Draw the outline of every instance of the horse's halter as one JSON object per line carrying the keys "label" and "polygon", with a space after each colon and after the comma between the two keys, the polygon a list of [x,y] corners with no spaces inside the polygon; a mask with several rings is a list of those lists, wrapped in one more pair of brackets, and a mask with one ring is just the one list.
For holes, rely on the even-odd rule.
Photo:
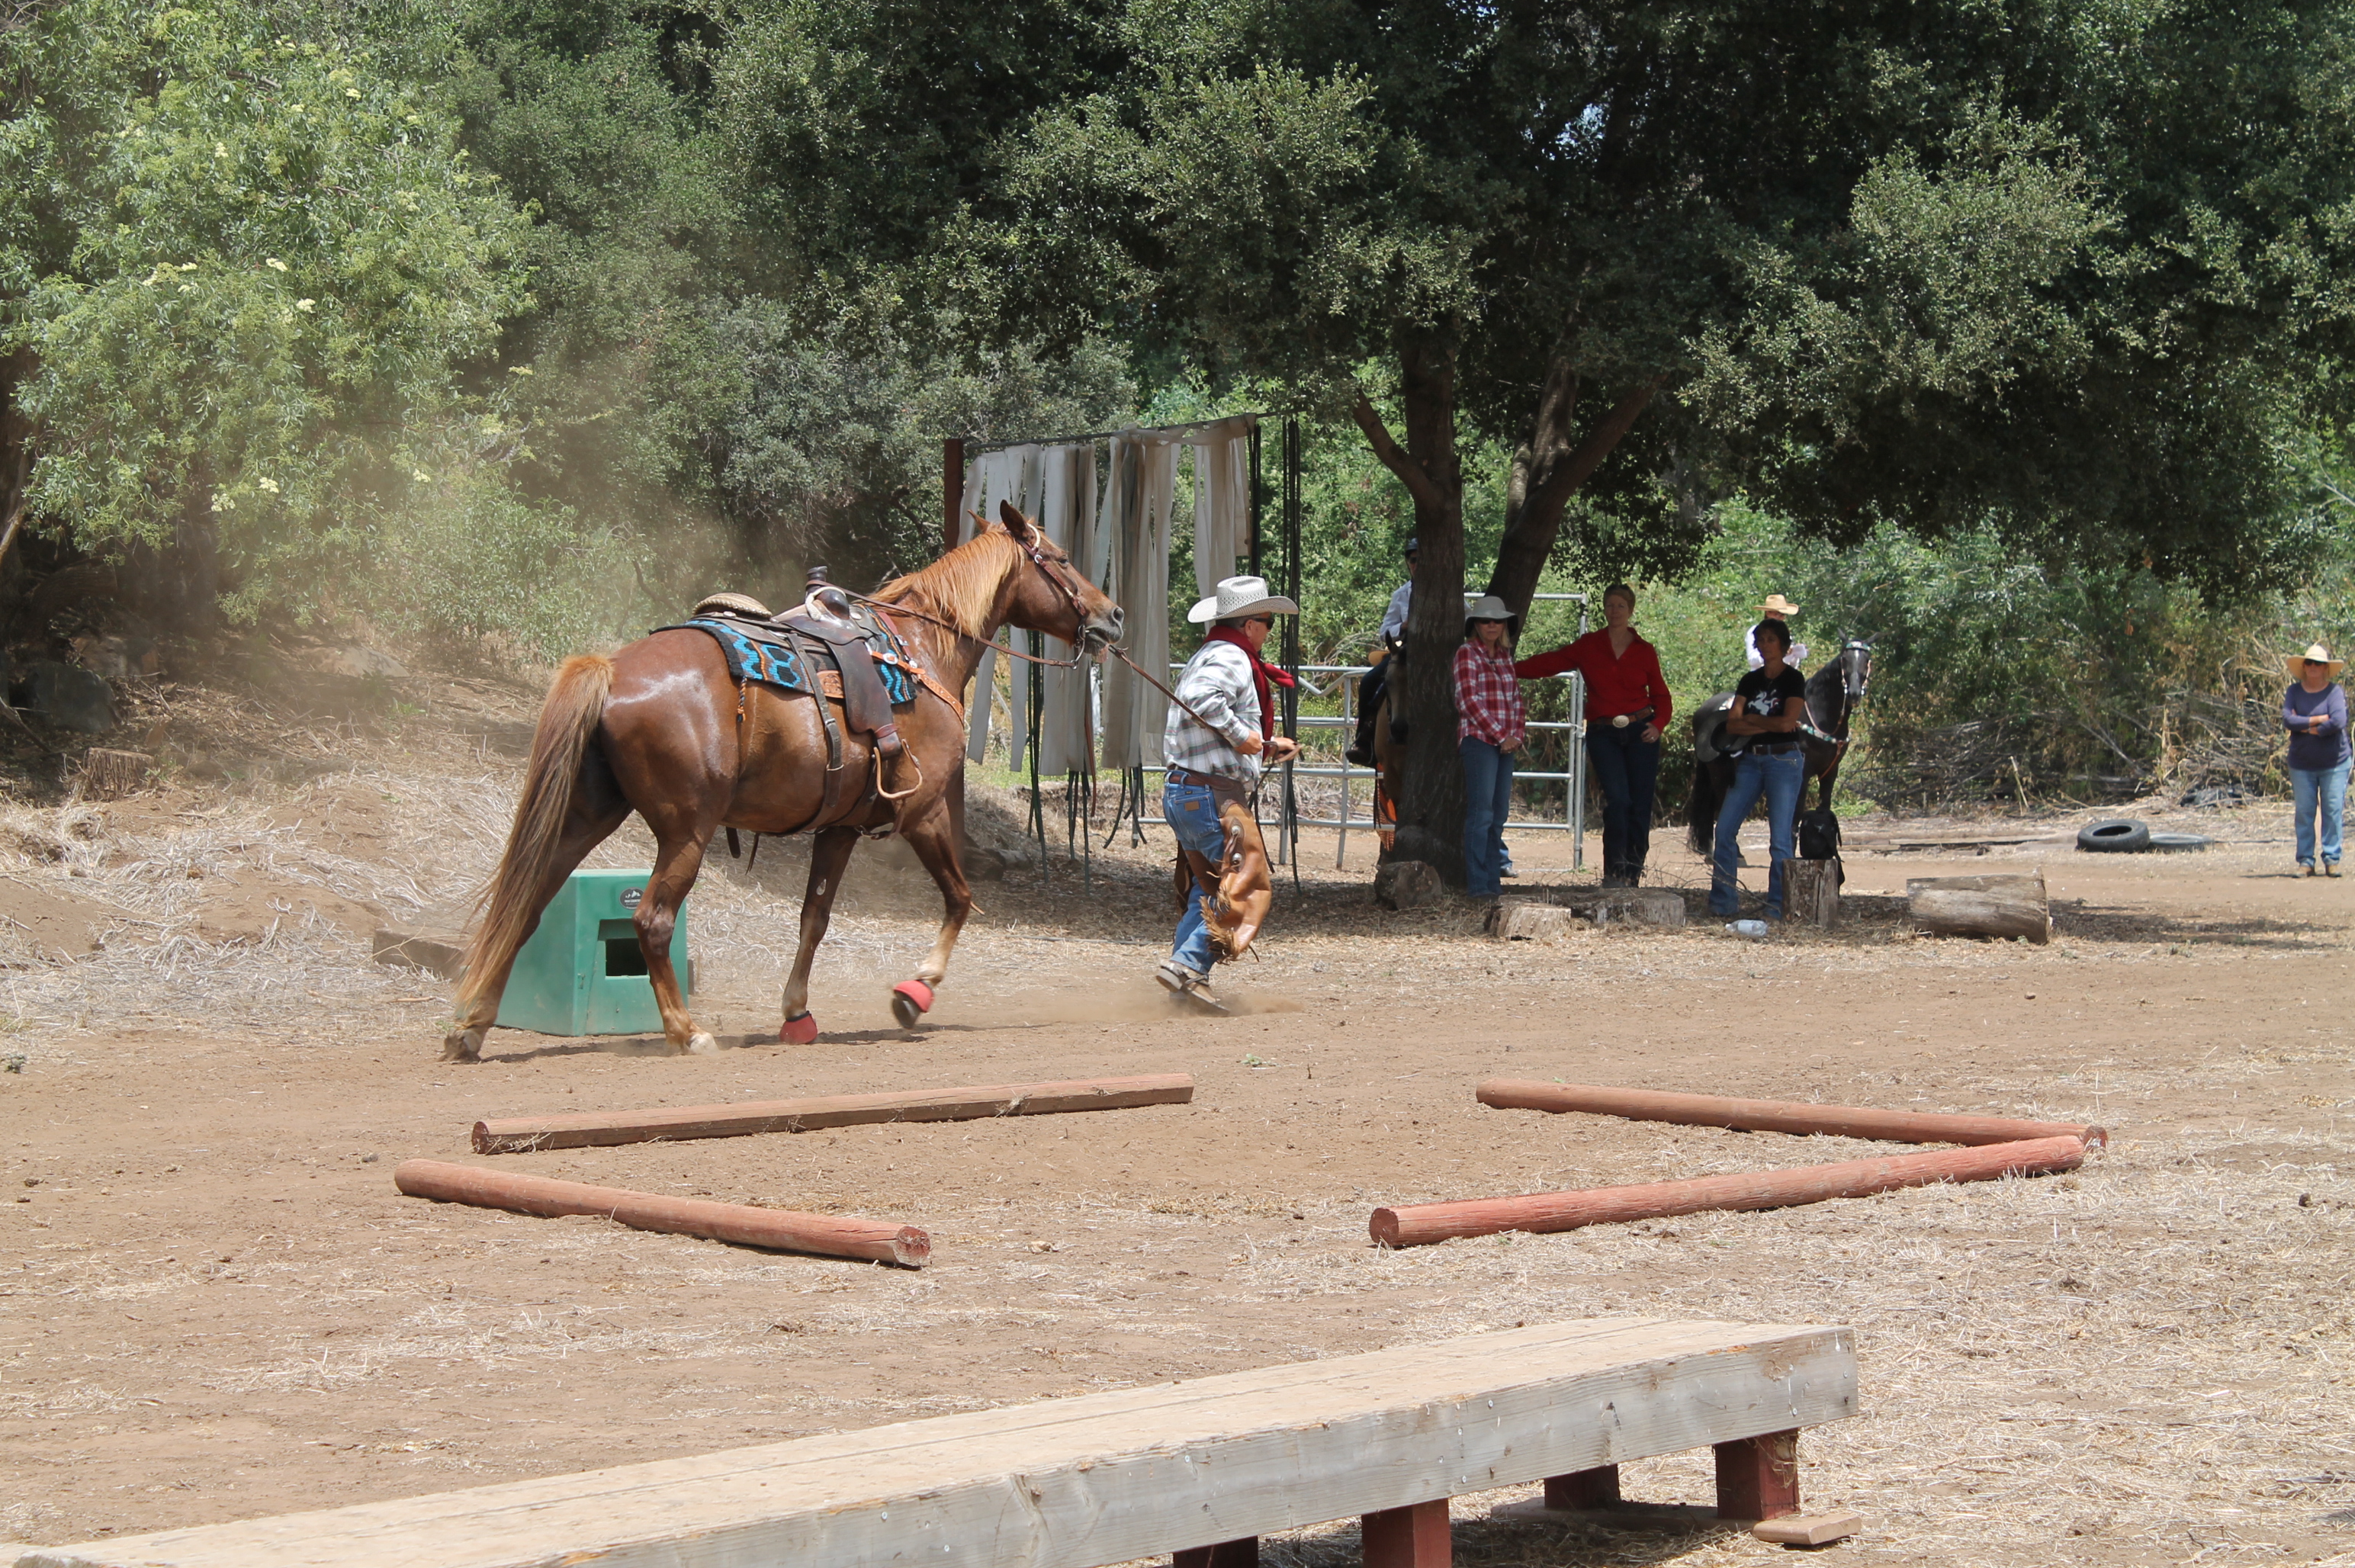
{"label": "horse's halter", "polygon": [[1076,634],[1074,665],[1098,646],[1108,645],[1113,639],[1092,622],[1093,618],[1085,606],[1082,591],[1086,584],[1065,555],[1049,556],[1044,536],[1033,528],[1029,540],[1016,537],[1016,541],[1035,568],[1064,596],[1074,613]]}

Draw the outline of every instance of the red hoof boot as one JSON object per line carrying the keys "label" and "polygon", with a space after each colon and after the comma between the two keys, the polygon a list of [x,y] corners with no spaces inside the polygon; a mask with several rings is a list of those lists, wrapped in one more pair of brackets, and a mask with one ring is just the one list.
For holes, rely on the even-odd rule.
{"label": "red hoof boot", "polygon": [[779,1032],[780,1042],[804,1044],[815,1042],[818,1038],[818,1027],[813,1014],[805,1011],[796,1017],[785,1020]]}
{"label": "red hoof boot", "polygon": [[891,1006],[896,1021],[904,1029],[912,1029],[923,1015],[931,1009],[935,1000],[935,994],[931,987],[920,980],[911,979],[896,985],[892,990]]}

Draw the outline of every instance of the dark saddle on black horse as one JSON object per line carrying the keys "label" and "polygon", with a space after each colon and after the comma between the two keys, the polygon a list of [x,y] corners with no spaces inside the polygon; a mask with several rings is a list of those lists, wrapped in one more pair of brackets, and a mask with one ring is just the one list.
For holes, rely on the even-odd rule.
{"label": "dark saddle on black horse", "polygon": [[902,751],[894,709],[912,700],[922,672],[913,651],[900,634],[869,606],[857,603],[825,579],[823,568],[813,570],[804,603],[774,615],[751,596],[724,592],[702,599],[687,626],[706,632],[719,641],[734,677],[809,693],[819,700],[837,767],[839,741],[826,705],[828,698],[841,700],[846,731],[871,735],[879,756],[893,759]]}

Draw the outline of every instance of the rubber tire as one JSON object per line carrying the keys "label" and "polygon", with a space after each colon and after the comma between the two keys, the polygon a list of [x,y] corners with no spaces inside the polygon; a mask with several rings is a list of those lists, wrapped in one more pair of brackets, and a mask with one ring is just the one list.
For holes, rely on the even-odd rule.
{"label": "rubber tire", "polygon": [[2206,850],[2216,841],[2210,837],[2193,834],[2157,833],[2150,835],[2147,848],[2152,852],[2187,852]]}
{"label": "rubber tire", "polygon": [[2149,848],[2150,831],[2147,824],[2138,819],[2105,819],[2085,825],[2079,832],[2075,842],[2081,851],[2112,853],[2141,853]]}

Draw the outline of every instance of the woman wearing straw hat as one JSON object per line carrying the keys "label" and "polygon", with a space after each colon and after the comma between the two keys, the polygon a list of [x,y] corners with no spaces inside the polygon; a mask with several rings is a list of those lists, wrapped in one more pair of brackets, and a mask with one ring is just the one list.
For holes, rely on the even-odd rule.
{"label": "woman wearing straw hat", "polygon": [[1511,642],[1516,618],[1501,598],[1487,594],[1466,611],[1465,639],[1454,656],[1453,677],[1459,723],[1459,754],[1466,784],[1464,838],[1467,893],[1477,899],[1497,899],[1506,860],[1503,830],[1508,815],[1515,754],[1526,736],[1527,709],[1515,673]]}
{"label": "woman wearing straw hat", "polygon": [[[1786,624],[1789,617],[1797,613],[1799,607],[1777,592],[1769,594],[1759,606],[1759,619]],[[1746,635],[1746,663],[1751,670],[1762,670],[1765,660],[1759,648],[1753,631]],[[1787,651],[1785,663],[1795,668],[1802,668],[1808,653],[1806,644],[1792,642]]]}
{"label": "woman wearing straw hat", "polygon": [[2332,659],[2325,645],[2317,643],[2285,661],[2295,680],[2284,695],[2283,720],[2289,735],[2287,764],[2294,788],[2296,855],[2307,876],[2317,874],[2318,848],[2322,874],[2335,878],[2339,874],[2343,803],[2350,774],[2350,749],[2347,695],[2336,681],[2346,661]]}

